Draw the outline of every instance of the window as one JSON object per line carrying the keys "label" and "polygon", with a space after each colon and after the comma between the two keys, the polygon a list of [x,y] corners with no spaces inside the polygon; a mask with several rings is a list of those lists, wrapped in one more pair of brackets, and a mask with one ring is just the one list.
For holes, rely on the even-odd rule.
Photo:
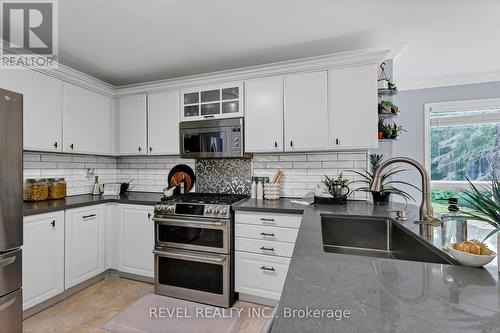
{"label": "window", "polygon": [[425,133],[426,143],[426,165],[431,174],[431,184],[433,200],[437,202],[453,195],[457,196],[457,190],[461,188],[469,188],[467,177],[474,183],[482,185],[490,183],[494,174],[500,179],[500,99],[477,100],[429,104],[425,105],[426,115],[426,129]]}

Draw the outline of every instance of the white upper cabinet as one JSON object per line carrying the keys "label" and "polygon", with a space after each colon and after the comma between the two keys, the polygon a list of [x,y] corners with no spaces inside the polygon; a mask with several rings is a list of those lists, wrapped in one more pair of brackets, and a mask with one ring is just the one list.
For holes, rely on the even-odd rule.
{"label": "white upper cabinet", "polygon": [[283,150],[283,76],[273,76],[273,77],[259,78],[245,81],[245,152],[270,152]]}
{"label": "white upper cabinet", "polygon": [[105,255],[104,238],[105,205],[98,205],[86,207],[66,210],[65,215],[66,219],[65,238],[65,290],[90,278],[103,272],[104,270],[104,259]]}
{"label": "white upper cabinet", "polygon": [[51,77],[32,70],[24,69],[17,70],[0,70],[0,88],[9,90],[23,94],[24,122],[24,149],[30,150],[53,151],[62,151],[62,82],[57,79]]}
{"label": "white upper cabinet", "polygon": [[224,118],[243,117],[242,96],[242,82],[230,83],[185,89],[181,91],[181,121],[187,121],[218,118]]}
{"label": "white upper cabinet", "polygon": [[108,97],[69,83],[64,83],[63,122],[63,128],[64,146],[63,151],[68,152],[84,153],[108,155],[113,154],[113,128],[112,99]]}
{"label": "white upper cabinet", "polygon": [[148,155],[179,155],[179,91],[168,91],[170,92],[157,93],[148,95]]}
{"label": "white upper cabinet", "polygon": [[140,94],[138,95],[133,95],[120,98],[118,102],[119,108],[117,114],[117,137],[118,141],[117,146],[117,155],[142,155],[147,154],[147,123],[146,100],[146,94]]}
{"label": "white upper cabinet", "polygon": [[374,148],[378,147],[377,130],[377,67],[375,64],[335,69],[329,71],[330,129],[330,149],[341,149]]}
{"label": "white upper cabinet", "polygon": [[328,82],[326,70],[320,72],[315,72],[285,75],[284,80],[284,117],[285,151],[291,151],[328,150]]}

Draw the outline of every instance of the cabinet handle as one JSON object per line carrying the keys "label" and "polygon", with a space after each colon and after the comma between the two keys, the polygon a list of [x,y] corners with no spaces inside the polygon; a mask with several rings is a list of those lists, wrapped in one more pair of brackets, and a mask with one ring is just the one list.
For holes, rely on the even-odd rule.
{"label": "cabinet handle", "polygon": [[275,251],[274,248],[272,248],[260,247],[260,250],[265,251],[270,251],[274,252]]}
{"label": "cabinet handle", "polygon": [[53,144],[54,148],[56,148],[57,150],[58,145],[57,141]]}
{"label": "cabinet handle", "polygon": [[264,218],[259,219],[263,222],[266,222],[275,223],[275,220],[274,219]]}
{"label": "cabinet handle", "polygon": [[56,221],[54,220],[53,219],[51,223],[50,223],[53,228],[55,228]]}
{"label": "cabinet handle", "polygon": [[274,143],[275,148],[278,148],[278,144],[276,140]]}
{"label": "cabinet handle", "polygon": [[86,215],[82,216],[82,219],[86,219],[94,217],[96,217],[96,214],[89,214],[91,215]]}
{"label": "cabinet handle", "polygon": [[206,119],[209,118],[214,118],[214,115],[206,115],[202,117]]}
{"label": "cabinet handle", "polygon": [[290,141],[290,147],[293,147],[293,141]]}
{"label": "cabinet handle", "polygon": [[142,149],[139,145],[138,150],[140,153],[142,150]]}
{"label": "cabinet handle", "polygon": [[147,217],[148,215],[148,219],[151,219],[151,215],[152,217],[151,213],[148,213]]}
{"label": "cabinet handle", "polygon": [[336,145],[339,145],[339,141],[340,142],[338,138],[336,140]]}
{"label": "cabinet handle", "polygon": [[70,144],[70,148],[73,149],[74,149],[74,144]]}
{"label": "cabinet handle", "polygon": [[152,152],[153,148],[151,147],[149,147],[149,152]]}
{"label": "cabinet handle", "polygon": [[264,236],[275,237],[275,234],[273,233],[269,233],[261,232],[260,235]]}
{"label": "cabinet handle", "polygon": [[270,271],[274,272],[276,270],[274,269],[276,268],[272,267],[261,266],[260,269],[266,271]]}

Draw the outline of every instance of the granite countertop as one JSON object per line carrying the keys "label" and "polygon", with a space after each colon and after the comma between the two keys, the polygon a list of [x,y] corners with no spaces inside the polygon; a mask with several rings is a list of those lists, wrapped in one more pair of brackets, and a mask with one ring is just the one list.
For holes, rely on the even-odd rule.
{"label": "granite countertop", "polygon": [[105,203],[115,202],[122,203],[140,205],[152,205],[161,200],[162,194],[160,193],[138,192],[127,192],[119,196],[104,196],[82,195],[70,196],[64,199],[58,200],[53,200],[38,202],[25,202],[23,206],[23,215],[26,216],[75,208]]}
{"label": "granite countertop", "polygon": [[[248,200],[233,208],[237,210],[303,213],[303,217],[277,313],[272,332],[447,332],[498,332],[500,328],[500,286],[496,259],[484,269],[462,266],[446,265],[328,253],[323,251],[321,228],[321,214],[369,216],[390,216],[389,210],[406,210],[409,221],[398,223],[428,243],[440,248],[459,221],[446,221],[443,226],[434,228],[432,233],[421,234],[419,226],[412,223],[418,215],[418,207],[413,205],[394,204],[380,207],[364,202],[350,202],[346,205],[336,206],[323,205],[303,206],[292,204],[287,198],[275,202],[267,201]],[[307,310],[333,310],[318,312],[317,319],[312,311],[307,314]]]}

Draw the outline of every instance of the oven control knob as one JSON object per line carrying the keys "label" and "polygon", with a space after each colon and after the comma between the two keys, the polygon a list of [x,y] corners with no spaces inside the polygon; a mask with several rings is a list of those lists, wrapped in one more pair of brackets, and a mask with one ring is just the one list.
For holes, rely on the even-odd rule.
{"label": "oven control knob", "polygon": [[213,208],[212,207],[208,207],[205,212],[208,214],[212,214],[213,210]]}
{"label": "oven control knob", "polygon": [[222,216],[223,215],[226,215],[227,213],[227,209],[226,208],[222,208],[220,212]]}
{"label": "oven control knob", "polygon": [[170,206],[166,208],[166,212],[169,213],[174,213],[174,207],[172,206]]}
{"label": "oven control knob", "polygon": [[217,206],[214,210],[214,214],[219,214],[220,212],[218,207]]}

